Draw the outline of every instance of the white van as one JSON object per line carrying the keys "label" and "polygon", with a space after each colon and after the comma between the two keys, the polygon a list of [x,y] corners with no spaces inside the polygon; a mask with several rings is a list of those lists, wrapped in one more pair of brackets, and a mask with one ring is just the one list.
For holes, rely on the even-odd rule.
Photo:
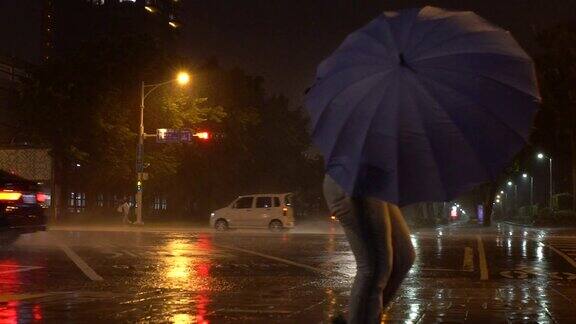
{"label": "white van", "polygon": [[224,231],[231,228],[267,228],[273,231],[280,231],[284,229],[290,229],[294,227],[294,212],[292,204],[292,194],[287,193],[281,194],[257,194],[241,196],[236,199],[227,207],[217,210],[211,214],[210,221],[210,226],[220,231]]}

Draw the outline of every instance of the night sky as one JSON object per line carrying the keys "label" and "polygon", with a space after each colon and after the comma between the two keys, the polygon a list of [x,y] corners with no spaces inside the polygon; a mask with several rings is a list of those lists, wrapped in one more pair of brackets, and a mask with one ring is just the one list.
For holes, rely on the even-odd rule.
{"label": "night sky", "polygon": [[558,22],[576,18],[576,0],[447,0],[425,1],[402,0],[274,0],[182,0],[182,14],[186,24],[183,28],[186,51],[196,57],[218,56],[223,64],[240,66],[251,72],[264,76],[267,87],[272,93],[285,93],[297,104],[301,103],[303,92],[314,78],[316,65],[336,47],[346,35],[386,10],[423,6],[428,4],[444,8],[475,11],[485,18],[511,31],[528,50],[535,51],[534,29],[540,29]]}
{"label": "night sky", "polygon": [[[534,40],[534,31],[550,26],[557,22],[576,19],[576,0],[435,0],[429,1],[409,0],[237,0],[181,0],[183,53],[199,59],[216,56],[225,67],[238,66],[253,74],[262,75],[266,81],[266,87],[272,93],[282,93],[288,95],[296,106],[301,102],[303,92],[314,78],[316,65],[336,47],[346,35],[369,21],[383,11],[420,6],[428,4],[446,8],[475,11],[485,18],[511,31],[525,48],[532,52],[537,50]],[[33,56],[34,46],[34,34],[39,26],[38,15],[30,11],[30,4],[40,0],[0,0],[0,53],[14,54],[26,59]]]}

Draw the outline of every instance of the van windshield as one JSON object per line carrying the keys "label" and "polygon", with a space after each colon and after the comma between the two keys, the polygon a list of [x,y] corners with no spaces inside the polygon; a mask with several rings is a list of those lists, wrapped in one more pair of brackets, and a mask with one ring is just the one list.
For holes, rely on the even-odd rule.
{"label": "van windshield", "polygon": [[252,208],[253,197],[241,197],[235,202],[234,207],[234,208],[243,209]]}

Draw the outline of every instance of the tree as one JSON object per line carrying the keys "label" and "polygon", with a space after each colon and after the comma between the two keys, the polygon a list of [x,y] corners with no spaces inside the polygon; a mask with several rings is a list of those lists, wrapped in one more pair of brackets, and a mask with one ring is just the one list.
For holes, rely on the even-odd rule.
{"label": "tree", "polygon": [[[552,151],[558,154],[568,150],[571,154],[572,183],[574,202],[573,209],[576,209],[576,90],[574,86],[576,82],[576,21],[546,30],[539,34],[538,41],[544,51],[536,60],[543,99],[542,113],[539,117],[539,131],[536,137],[540,145],[551,148]],[[568,147],[563,144],[570,143]]]}
{"label": "tree", "polygon": [[[157,144],[150,140],[146,141],[144,161],[151,178],[145,185],[146,201],[152,201],[155,195],[169,196],[172,213],[190,216],[195,211],[200,216],[242,194],[260,192],[315,192],[321,182],[321,166],[303,155],[310,145],[307,122],[300,109],[291,109],[286,97],[265,95],[263,78],[250,75],[239,69],[224,69],[213,60],[193,70],[191,84],[184,88],[166,86],[158,89],[146,100],[145,117],[146,132],[150,133],[159,128],[190,128],[194,130],[207,129],[218,136],[208,143],[176,144]],[[134,194],[135,156],[138,126],[140,81],[159,82],[172,78],[175,71],[182,66],[192,66],[191,62],[168,52],[151,38],[144,35],[114,35],[86,43],[76,51],[39,67],[22,90],[18,109],[14,110],[11,119],[18,127],[18,131],[33,142],[46,144],[53,148],[57,179],[65,193],[80,188],[93,196],[98,193]]]}

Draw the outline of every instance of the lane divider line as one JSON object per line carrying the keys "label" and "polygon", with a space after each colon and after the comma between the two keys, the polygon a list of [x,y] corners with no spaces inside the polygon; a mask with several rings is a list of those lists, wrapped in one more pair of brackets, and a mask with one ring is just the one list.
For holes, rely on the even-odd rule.
{"label": "lane divider line", "polygon": [[[269,255],[254,251],[241,248],[223,245],[217,244],[213,244],[213,246],[220,247],[218,248],[233,250],[253,255],[283,263],[308,270],[317,273],[327,276],[334,274],[334,272],[324,270],[304,264],[281,258]],[[343,275],[348,275],[341,273],[337,273]]]}
{"label": "lane divider line", "polygon": [[473,249],[470,247],[465,247],[464,250],[463,269],[463,271],[473,272],[474,270],[474,266]]}
{"label": "lane divider line", "polygon": [[5,295],[0,294],[0,302],[5,303],[3,302],[17,301],[21,301],[31,299],[35,299],[53,295],[53,293],[33,293],[31,294],[3,294]]}
{"label": "lane divider line", "polygon": [[479,256],[480,278],[482,280],[488,280],[489,277],[488,272],[488,268],[486,256],[484,246],[481,235],[477,235],[478,250]]}
{"label": "lane divider line", "polygon": [[121,250],[122,253],[123,251],[123,253],[132,257],[136,258],[139,256],[129,251],[125,250]]}
{"label": "lane divider line", "polygon": [[576,268],[576,261],[561,251],[557,249],[553,246],[552,245],[548,245],[549,248],[551,249],[563,258],[571,265],[575,268]]}
{"label": "lane divider line", "polygon": [[66,245],[56,240],[56,244],[68,257],[87,277],[93,281],[101,281],[105,279],[96,273],[82,258]]}

